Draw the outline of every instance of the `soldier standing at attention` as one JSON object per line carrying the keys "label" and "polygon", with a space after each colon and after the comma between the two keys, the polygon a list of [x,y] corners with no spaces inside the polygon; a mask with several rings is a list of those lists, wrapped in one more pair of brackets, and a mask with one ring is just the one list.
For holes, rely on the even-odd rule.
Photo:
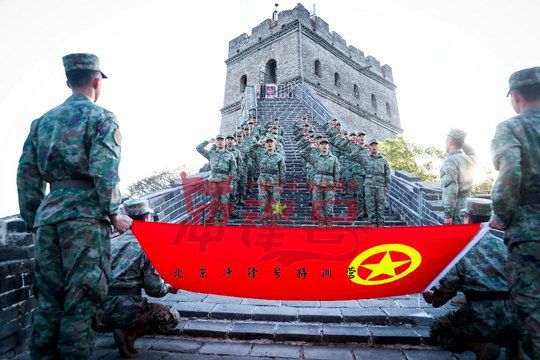
{"label": "soldier standing at attention", "polygon": [[[517,344],[513,322],[506,277],[507,250],[502,240],[492,235],[488,231],[478,242],[440,281],[434,289],[423,293],[424,299],[435,307],[441,307],[456,295],[458,291],[462,291],[467,299],[466,303],[458,309],[436,319],[431,325],[431,334],[443,348],[455,352],[461,353],[468,349],[475,352],[478,359],[498,359],[500,350],[498,345],[510,345],[510,359],[515,359],[519,350]],[[463,211],[465,224],[487,222],[491,213],[491,200],[477,198],[467,198],[466,207]]]}
{"label": "soldier standing at attention", "polygon": [[499,173],[492,192],[493,210],[494,214],[490,221],[490,226],[496,229],[505,230],[505,242],[509,250],[508,265],[508,284],[519,327],[523,332],[524,348],[531,359],[540,359],[540,66],[518,71],[511,75],[509,81],[509,91],[512,107],[518,115],[498,124],[491,146],[492,160]]}
{"label": "soldier standing at attention", "polygon": [[375,138],[369,141],[369,148],[370,154],[367,158],[360,152],[356,158],[360,160],[362,165],[364,165],[366,174],[364,186],[365,192],[365,198],[369,221],[372,226],[380,227],[384,226],[384,210],[386,197],[388,193],[391,177],[391,169],[386,158],[379,153],[378,141]]}
{"label": "soldier standing at attention", "polygon": [[463,224],[463,217],[460,212],[464,208],[466,199],[470,196],[473,181],[472,172],[476,162],[473,149],[463,143],[467,134],[463,130],[451,129],[447,137],[446,146],[447,156],[441,167],[440,174],[442,190],[442,205],[444,213],[444,224]]}
{"label": "soldier standing at attention", "polygon": [[[90,356],[95,337],[91,324],[100,302],[106,299],[110,274],[110,223],[120,232],[125,232],[131,225],[131,219],[118,213],[121,197],[117,185],[119,181],[118,171],[121,138],[115,114],[94,104],[98,100],[104,75],[101,71],[98,58],[91,54],[70,54],[63,57],[68,86],[73,94],[63,103],[32,122],[29,134],[24,145],[17,172],[17,183],[21,215],[28,227],[36,231],[35,246],[35,283],[37,307],[33,315],[33,328],[30,346],[31,359],[71,358],[84,359]],[[46,195],[46,183],[50,184],[50,193]]]}
{"label": "soldier standing at attention", "polygon": [[244,165],[238,169],[239,176],[238,187],[238,192],[237,205],[245,205],[246,192],[248,171],[249,164],[248,159],[249,157],[246,151],[248,145],[244,143],[243,134],[242,130],[236,133],[236,143],[235,148],[239,150],[241,158],[241,163]]}
{"label": "soldier standing at attention", "polygon": [[[209,185],[212,199],[211,201],[209,214],[207,222],[214,225],[226,224],[229,217],[229,206],[231,190],[231,183],[237,172],[236,166],[236,162],[233,155],[225,149],[225,141],[224,136],[220,134],[216,138],[209,141],[204,141],[195,148],[198,152],[210,161],[211,173],[209,179]],[[216,149],[207,150],[204,148],[211,142],[216,144]]]}
{"label": "soldier standing at attention", "polygon": [[340,169],[340,164],[338,158],[330,153],[328,140],[323,138],[318,143],[319,151],[318,155],[313,154],[311,147],[305,147],[300,151],[300,155],[309,163],[314,167],[314,189],[312,195],[312,217],[319,225],[326,226],[330,226],[334,215],[335,187],[336,182],[339,181]]}
{"label": "soldier standing at attention", "polygon": [[226,150],[232,154],[236,162],[236,167],[237,171],[233,179],[232,186],[232,191],[230,195],[229,207],[230,217],[233,218],[238,218],[238,216],[235,212],[235,206],[237,202],[239,197],[238,190],[239,189],[240,173],[244,168],[244,164],[242,160],[242,156],[239,149],[237,149],[234,143],[235,136],[231,135],[227,135],[225,140],[226,140]]}
{"label": "soldier standing at attention", "polygon": [[[177,293],[176,289],[165,283],[152,265],[132,232],[128,231],[112,241],[111,251],[112,255],[111,276],[109,295],[102,306],[103,310],[102,324],[108,329],[113,330],[114,339],[121,355],[130,358],[136,357],[138,353],[134,346],[135,340],[140,337],[149,334],[166,334],[179,324],[180,318],[179,312],[168,305],[149,302],[141,293],[142,288],[147,295],[154,297],[162,297],[169,293]],[[126,214],[134,220],[145,221],[151,221],[153,211],[149,206],[148,201],[143,199],[132,199],[126,201],[123,206]]]}

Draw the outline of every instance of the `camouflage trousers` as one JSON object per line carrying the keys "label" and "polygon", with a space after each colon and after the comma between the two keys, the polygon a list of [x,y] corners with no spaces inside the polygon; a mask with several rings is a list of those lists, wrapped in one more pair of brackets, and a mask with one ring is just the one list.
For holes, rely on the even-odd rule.
{"label": "camouflage trousers", "polygon": [[490,300],[486,301],[475,301],[467,303],[458,309],[434,320],[430,327],[432,337],[436,339],[439,345],[443,348],[454,352],[461,353],[468,349],[466,345],[472,343],[490,342],[501,345],[505,345],[512,339],[515,332],[515,328],[513,322],[510,302],[506,300]]}
{"label": "camouflage trousers", "polygon": [[460,211],[466,207],[466,199],[468,198],[457,198],[456,205],[455,209],[452,215],[453,224],[463,224],[464,222],[464,215]]}
{"label": "camouflage trousers", "polygon": [[37,301],[37,307],[33,315],[33,327],[30,345],[30,354],[32,359],[86,359],[90,356],[95,337],[91,324],[100,302],[106,299],[110,274],[110,227],[108,223],[92,219],[74,219],[38,227],[35,243],[35,289]]}
{"label": "camouflage trousers", "polygon": [[246,170],[245,172],[244,170],[240,175],[238,183],[237,192],[237,201],[243,201],[246,197],[247,187],[247,183],[248,179]]}
{"label": "camouflage trousers", "polygon": [[344,167],[342,167],[341,172],[341,179],[343,186],[343,192],[347,194],[355,193],[354,189],[354,185],[352,182],[353,178],[352,177],[351,169]]}
{"label": "camouflage trousers", "polygon": [[273,213],[272,205],[277,202],[280,202],[281,196],[280,187],[275,182],[277,181],[266,182],[262,180],[258,180],[258,199],[260,202],[260,217],[265,218],[272,217]]}
{"label": "camouflage trousers", "polygon": [[508,281],[515,318],[518,325],[522,333],[521,335],[524,341],[524,348],[531,359],[540,359],[540,241],[516,242],[509,249],[509,253],[507,265]]}
{"label": "camouflage trousers", "polygon": [[370,224],[383,225],[384,221],[385,196],[383,187],[373,187],[369,186],[365,188],[365,198],[366,206],[368,214],[368,219]]}
{"label": "camouflage trousers", "polygon": [[355,186],[356,195],[358,207],[358,211],[362,211],[366,206],[365,197],[365,191],[364,187],[365,175],[361,175],[354,174],[353,179]]}
{"label": "camouflage trousers", "polygon": [[234,182],[230,177],[226,179],[218,180],[208,180],[207,185],[207,190],[211,199],[208,210],[208,217],[205,224],[217,225],[226,224],[230,215],[230,208],[229,204],[231,201],[231,194],[233,190],[232,186]]}
{"label": "camouflage trousers", "polygon": [[116,328],[126,329],[133,328],[148,327],[147,333],[152,333],[165,334],[174,329],[180,323],[180,316],[177,310],[173,309],[168,305],[149,303],[146,298],[139,296],[109,296],[103,307],[103,317],[101,321],[104,326],[108,331],[112,331]]}
{"label": "camouflage trousers", "polygon": [[331,221],[334,216],[335,190],[333,186],[327,186],[323,187],[318,185],[314,185],[312,196],[312,219],[315,221]]}

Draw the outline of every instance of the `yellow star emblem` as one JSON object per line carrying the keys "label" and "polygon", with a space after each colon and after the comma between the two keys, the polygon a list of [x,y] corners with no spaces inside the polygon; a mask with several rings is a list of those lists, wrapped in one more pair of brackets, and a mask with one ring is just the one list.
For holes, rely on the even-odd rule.
{"label": "yellow star emblem", "polygon": [[410,262],[412,260],[398,261],[392,261],[390,254],[391,253],[387,251],[381,261],[377,264],[361,264],[362,267],[372,270],[371,274],[365,280],[369,280],[376,277],[380,275],[388,275],[395,278],[396,274],[395,269],[405,264]]}
{"label": "yellow star emblem", "polygon": [[283,206],[280,202],[276,202],[272,204],[272,206],[273,214],[277,215],[281,215],[283,212],[283,210],[288,206],[284,205]]}

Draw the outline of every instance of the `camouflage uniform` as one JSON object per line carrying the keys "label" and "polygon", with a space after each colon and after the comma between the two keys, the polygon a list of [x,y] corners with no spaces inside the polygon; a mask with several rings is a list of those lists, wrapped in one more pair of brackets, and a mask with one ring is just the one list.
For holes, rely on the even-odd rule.
{"label": "camouflage uniform", "polygon": [[[110,271],[110,215],[117,214],[121,197],[117,187],[121,137],[114,114],[96,105],[85,95],[72,95],[62,104],[32,122],[19,162],[17,181],[21,216],[29,227],[38,228],[35,243],[35,284],[37,307],[33,315],[33,328],[30,350],[32,359],[55,358],[89,358],[94,341],[94,335],[91,324],[99,303],[106,298]],[[99,71],[99,60],[92,54],[71,54],[62,58],[66,71],[81,70]],[[51,183],[51,192],[45,196],[46,183]]]}
{"label": "camouflage uniform", "polygon": [[[511,340],[515,331],[510,303],[506,276],[507,250],[502,240],[488,233],[482,237],[479,241],[440,281],[433,294],[433,307],[440,307],[454,297],[458,291],[462,291],[466,296],[467,302],[457,310],[436,319],[431,325],[431,334],[443,348],[456,352],[462,352],[471,347],[467,344],[480,343],[488,343],[503,344]],[[469,198],[466,203],[465,213],[488,218],[491,211],[490,200]]]}
{"label": "camouflage uniform", "polygon": [[[312,147],[301,149],[300,154],[306,161],[312,165],[315,171],[314,184],[312,212],[312,218],[316,221],[329,224],[334,216],[335,186],[335,182],[339,181],[340,169],[340,163],[336,156],[331,154],[323,155],[320,153],[317,155],[313,154]],[[328,143],[328,139],[321,139],[318,144]]]}
{"label": "camouflage uniform", "polygon": [[[499,173],[492,192],[494,217],[501,223],[506,225],[505,240],[509,250],[508,267],[508,281],[512,302],[516,310],[517,319],[525,339],[525,349],[532,358],[540,359],[540,213],[540,146],[540,108],[529,108],[516,116],[498,124],[491,146],[491,151],[494,164]],[[540,67],[517,71],[510,78],[510,91],[523,87],[540,83]]]}
{"label": "camouflage uniform", "polygon": [[[469,197],[473,182],[472,173],[476,160],[473,153],[466,154],[463,150],[459,150],[453,150],[449,152],[441,167],[440,173],[442,192],[442,205],[445,218],[452,218],[454,224],[463,224],[463,218],[460,211],[464,208],[466,199]],[[462,130],[452,129],[448,136],[457,139],[464,140],[466,135]]]}
{"label": "camouflage uniform", "polygon": [[[241,162],[242,166],[238,168],[238,178],[239,176],[238,185],[238,193],[237,191],[238,196],[237,203],[243,204],[246,197],[247,182],[248,172],[248,168],[250,165],[249,159],[249,155],[247,151],[248,144],[243,141],[242,140],[242,144],[237,143],[235,147],[239,152]],[[237,138],[241,135],[243,139],[243,134],[241,131],[237,133]]]}
{"label": "camouflage uniform", "polygon": [[[353,180],[356,185],[356,194],[358,209],[361,213],[366,207],[365,196],[365,190],[364,186],[366,173],[365,169],[363,165],[357,162],[353,162],[352,172],[352,176]],[[352,158],[353,157],[361,156],[368,157],[369,155],[369,150],[361,146],[357,145],[350,144],[348,147],[348,152]]]}
{"label": "camouflage uniform", "polygon": [[[231,188],[231,183],[237,172],[235,157],[225,149],[221,152],[217,148],[210,150],[204,149],[208,145],[209,141],[204,141],[195,148],[198,152],[210,161],[211,173],[209,179],[209,191],[211,194],[211,203],[207,223],[217,225],[227,222],[229,217],[229,207]],[[215,139],[224,139],[223,135],[218,135]]]}
{"label": "camouflage uniform", "polygon": [[[259,194],[258,198],[260,202],[260,217],[263,219],[268,220],[268,212],[272,213],[273,208],[272,207],[275,203],[279,203],[281,198],[281,191],[285,181],[285,159],[283,155],[276,152],[270,153],[264,149],[260,149],[258,159],[259,157],[259,164],[260,174],[258,180],[258,186]],[[273,138],[266,138],[265,142],[274,141]]]}
{"label": "camouflage uniform", "polygon": [[[234,207],[237,202],[239,198],[239,188],[240,174],[244,166],[242,159],[242,156],[239,150],[236,146],[228,147],[226,144],[226,150],[233,155],[233,157],[236,163],[236,172],[233,177],[232,186],[232,190],[230,195],[229,206],[229,212],[232,216],[234,212]],[[234,136],[228,134],[227,139],[230,138],[234,140]]]}
{"label": "camouflage uniform", "polygon": [[[351,158],[355,161],[359,162],[365,169],[365,180],[364,184],[366,207],[367,209],[369,222],[381,227],[384,223],[384,213],[386,193],[389,187],[391,179],[391,168],[386,158],[379,154],[374,155],[370,153],[360,151]],[[376,139],[371,139],[370,144],[378,143]]]}

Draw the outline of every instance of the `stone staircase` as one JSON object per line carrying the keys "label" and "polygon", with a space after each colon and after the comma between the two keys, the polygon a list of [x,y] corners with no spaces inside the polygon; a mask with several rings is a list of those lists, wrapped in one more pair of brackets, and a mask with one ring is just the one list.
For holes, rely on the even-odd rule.
{"label": "stone staircase", "polygon": [[[177,295],[168,294],[161,302],[172,306],[179,311],[184,320],[176,330],[176,335],[181,337],[214,338],[230,340],[262,340],[276,342],[300,341],[310,343],[357,343],[369,346],[397,345],[402,346],[430,346],[429,325],[434,317],[448,310],[434,309],[417,295],[384,299],[341,301],[273,301],[231,297],[181,291]],[[292,99],[267,99],[258,101],[258,117],[264,123],[278,116],[284,129],[284,145],[286,157],[286,173],[287,185],[282,195],[282,203],[294,207],[288,216],[278,221],[277,226],[308,227],[315,226],[311,219],[310,195],[306,189],[306,183],[302,168],[302,162],[292,133],[293,123],[298,117],[307,116],[315,126],[309,111],[300,100]],[[257,187],[253,186],[245,207],[237,208],[240,219],[230,219],[228,225],[240,225],[254,220],[258,215]],[[347,209],[346,201],[353,201],[338,190],[336,197],[338,203],[335,208],[337,217],[344,217]],[[387,211],[385,218],[387,226],[405,225],[398,216]],[[336,221],[334,226],[367,226],[367,221]]]}

